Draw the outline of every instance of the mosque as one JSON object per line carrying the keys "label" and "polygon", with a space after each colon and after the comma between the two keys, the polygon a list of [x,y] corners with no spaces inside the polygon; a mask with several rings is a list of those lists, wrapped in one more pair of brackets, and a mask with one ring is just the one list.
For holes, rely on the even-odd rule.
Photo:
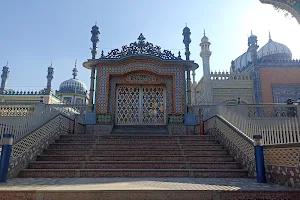
{"label": "mosque", "polygon": [[113,125],[168,125],[170,134],[182,133],[193,117],[192,110],[193,105],[221,104],[219,103],[231,104],[240,102],[245,104],[280,103],[286,102],[288,98],[296,99],[300,98],[300,61],[292,59],[292,53],[286,45],[274,41],[270,36],[268,42],[259,49],[257,37],[252,34],[248,39],[248,46],[245,52],[232,61],[229,72],[210,72],[210,58],[212,54],[208,37],[204,34],[200,44],[200,55],[203,61],[203,76],[200,81],[195,81],[195,72],[200,66],[190,59],[189,45],[191,41],[191,32],[189,28],[185,27],[182,34],[185,47],[185,60],[181,56],[181,52],[176,56],[171,51],[163,50],[158,46],[146,41],[145,36],[141,33],[135,42],[123,46],[119,49],[113,49],[105,55],[102,50],[100,57],[96,58],[100,32],[97,25],[92,27],[91,35],[92,46],[91,50],[92,58],[83,63],[84,67],[91,70],[89,94],[85,84],[76,78],[78,72],[76,61],[71,78],[61,83],[58,91],[53,91],[51,85],[54,73],[53,66],[48,67],[47,87],[37,92],[19,92],[5,88],[10,69],[8,65],[3,67],[2,79],[0,91],[0,102],[38,102],[42,100],[46,103],[88,104],[85,124],[97,124],[99,130],[110,132]]}
{"label": "mosque", "polygon": [[193,80],[192,89],[192,105],[207,104],[221,104],[219,103],[233,104],[238,102],[248,104],[284,103],[290,98],[297,101],[300,97],[300,60],[296,60],[292,59],[292,53],[287,46],[278,42],[274,41],[269,32],[269,41],[259,49],[257,37],[251,33],[250,37],[248,39],[248,47],[245,53],[239,56],[231,62],[230,70],[226,72],[211,72],[209,60],[212,53],[209,48],[211,44],[205,34],[201,41],[201,51],[200,55],[203,61],[203,76],[199,82]]}
{"label": "mosque", "polygon": [[59,90],[54,91],[52,88],[52,81],[54,77],[54,69],[52,64],[48,67],[47,76],[46,75],[47,81],[47,85],[45,88],[38,91],[17,91],[10,89],[6,87],[6,83],[9,76],[10,70],[8,63],[3,67],[1,78],[2,78],[0,90],[0,102],[13,103],[13,102],[33,104],[38,102],[42,102],[48,104],[78,104],[82,105],[87,104],[89,97],[87,93],[87,87],[83,82],[76,78],[78,73],[77,66],[77,61],[75,61],[75,65],[72,71],[72,75],[73,77],[65,81],[60,84]]}

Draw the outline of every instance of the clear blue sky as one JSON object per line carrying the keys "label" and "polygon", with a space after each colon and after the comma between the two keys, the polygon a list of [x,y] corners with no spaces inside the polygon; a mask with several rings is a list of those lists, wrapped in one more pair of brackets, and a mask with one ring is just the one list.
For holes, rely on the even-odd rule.
{"label": "clear blue sky", "polygon": [[6,86],[13,89],[43,89],[46,85],[47,68],[52,61],[55,69],[53,84],[53,89],[58,89],[60,83],[65,80],[71,78],[72,70],[76,58],[78,62],[79,78],[89,86],[90,71],[82,67],[82,63],[87,59],[91,58],[90,49],[91,45],[90,38],[90,31],[96,20],[100,29],[99,51],[104,49],[106,53],[110,49],[117,48],[135,41],[141,31],[148,41],[177,53],[179,49],[184,49],[182,42],[182,31],[186,22],[192,33],[191,58],[201,66],[197,71],[197,81],[202,77],[202,61],[199,56],[200,49],[199,44],[205,28],[211,43],[211,71],[228,70],[231,61],[246,51],[247,47],[247,37],[252,29],[258,37],[259,45],[263,46],[268,40],[268,31],[271,30],[273,40],[287,45],[293,53],[293,58],[300,58],[300,26],[295,19],[286,19],[283,13],[276,12],[271,5],[262,4],[257,0],[229,0],[225,1],[215,0],[115,0],[7,0],[1,2],[0,9],[0,68],[5,65],[8,60],[12,71]]}

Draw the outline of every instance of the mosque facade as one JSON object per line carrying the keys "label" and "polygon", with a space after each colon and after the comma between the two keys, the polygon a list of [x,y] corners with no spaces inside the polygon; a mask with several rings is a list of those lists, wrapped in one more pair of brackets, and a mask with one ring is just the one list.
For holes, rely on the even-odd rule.
{"label": "mosque facade", "polygon": [[76,78],[78,72],[77,67],[77,63],[75,60],[75,66],[73,70],[72,78],[62,82],[59,87],[59,89],[54,91],[52,88],[52,83],[54,76],[54,69],[52,64],[48,67],[47,74],[46,79],[47,77],[47,86],[39,91],[16,91],[7,87],[6,86],[10,71],[10,66],[9,68],[8,62],[3,68],[1,78],[2,79],[1,83],[0,92],[0,102],[7,103],[18,103],[33,104],[37,103],[42,102],[46,104],[72,104],[83,105],[87,104],[89,98],[86,85],[83,82]]}
{"label": "mosque facade", "polygon": [[300,61],[292,59],[292,53],[286,45],[276,42],[269,36],[269,41],[259,49],[257,37],[251,33],[251,35],[248,39],[248,48],[245,53],[244,53],[232,61],[229,72],[210,72],[210,65],[209,60],[212,53],[209,48],[210,44],[205,34],[201,41],[201,51],[200,55],[203,61],[203,76],[199,82],[194,80],[192,84],[192,105],[211,104],[233,104],[237,103],[254,104],[281,103],[285,103],[288,99],[297,100],[300,98]]}

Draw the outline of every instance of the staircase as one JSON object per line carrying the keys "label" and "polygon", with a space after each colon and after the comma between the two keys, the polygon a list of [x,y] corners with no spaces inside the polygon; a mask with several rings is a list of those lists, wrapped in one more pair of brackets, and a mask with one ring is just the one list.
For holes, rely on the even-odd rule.
{"label": "staircase", "polygon": [[42,155],[38,156],[36,161],[29,164],[28,168],[20,171],[19,177],[25,178],[64,178],[83,177],[87,178],[110,177],[153,177],[183,177],[206,178],[243,178],[247,177],[247,171],[243,170],[239,163],[235,162],[233,157],[229,153],[214,136],[168,136],[165,127],[156,127],[157,131],[149,130],[145,127],[138,135],[135,128],[125,128],[121,130],[117,127],[110,136],[82,135],[63,135],[46,149]]}

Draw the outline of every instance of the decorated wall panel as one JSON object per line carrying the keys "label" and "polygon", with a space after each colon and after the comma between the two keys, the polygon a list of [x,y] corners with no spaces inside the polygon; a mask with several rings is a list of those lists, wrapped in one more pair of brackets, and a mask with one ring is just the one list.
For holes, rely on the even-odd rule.
{"label": "decorated wall panel", "polygon": [[[133,82],[142,84],[146,82],[155,82],[159,81],[164,82],[167,86],[167,104],[170,105],[170,101],[172,101],[172,111],[168,109],[168,112],[183,114],[184,112],[184,70],[181,66],[176,67],[176,66],[163,65],[159,63],[143,62],[129,62],[121,64],[107,64],[106,66],[102,66],[97,69],[97,75],[96,98],[96,111],[98,114],[113,113],[114,100],[113,99],[115,88],[114,84],[116,84],[121,78],[116,76],[125,76],[125,82]],[[146,72],[158,75],[156,76],[147,76],[142,74],[138,75],[138,74],[126,76],[127,73],[128,75],[132,72]],[[118,78],[111,78],[116,77]]]}
{"label": "decorated wall panel", "polygon": [[239,96],[242,103],[243,102],[247,104],[252,104],[253,102],[253,96],[245,95],[214,95],[213,99],[214,103],[218,103],[225,102],[233,100],[237,100],[238,98]]}
{"label": "decorated wall panel", "polygon": [[[282,91],[281,87],[285,87],[284,84],[288,87],[285,88],[291,91],[293,87],[297,89],[296,85],[300,84],[300,62],[289,62],[287,63],[263,63],[263,65],[255,67],[253,73],[254,80],[255,96],[255,103],[274,103],[280,98],[278,92]],[[282,93],[284,99],[286,94]],[[277,88],[275,84],[280,84],[282,86],[277,85]],[[276,98],[274,102],[274,93]],[[273,86],[276,88],[273,90]],[[287,86],[288,84],[291,86]],[[276,95],[274,91],[277,93]]]}
{"label": "decorated wall panel", "polygon": [[289,97],[294,100],[300,98],[300,84],[272,84],[272,88],[273,100],[275,103],[285,103]]}

